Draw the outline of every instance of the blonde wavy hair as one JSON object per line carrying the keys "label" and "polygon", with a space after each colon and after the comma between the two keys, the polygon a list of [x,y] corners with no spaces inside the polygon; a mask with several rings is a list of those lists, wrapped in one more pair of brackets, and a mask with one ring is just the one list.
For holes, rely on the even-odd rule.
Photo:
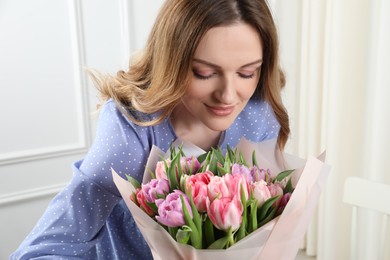
{"label": "blonde wavy hair", "polygon": [[260,79],[255,94],[268,102],[272,107],[277,119],[281,126],[278,138],[278,145],[283,149],[290,133],[289,118],[281,98],[281,90],[285,83],[284,75],[280,69],[278,49],[278,36],[271,12],[266,1],[262,0],[220,0],[216,1],[204,0],[167,0],[163,5],[157,17],[144,50],[139,56],[133,58],[128,71],[119,71],[116,76],[104,76],[97,74],[91,74],[104,100],[111,98],[117,103],[119,108],[126,110],[134,110],[149,114],[159,112],[159,116],[151,121],[144,121],[133,117],[127,113],[129,119],[137,124],[147,126],[158,124],[171,114],[173,110],[185,93],[192,77],[191,63],[197,46],[207,31],[213,27],[230,25],[239,22],[244,22],[253,26],[258,31],[263,43],[263,61]]}

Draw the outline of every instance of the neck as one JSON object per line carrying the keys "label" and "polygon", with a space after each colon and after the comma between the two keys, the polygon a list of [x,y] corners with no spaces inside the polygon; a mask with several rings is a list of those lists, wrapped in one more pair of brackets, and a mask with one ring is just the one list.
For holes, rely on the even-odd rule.
{"label": "neck", "polygon": [[171,117],[171,122],[178,138],[185,141],[189,142],[197,146],[206,151],[210,150],[212,146],[213,147],[217,146],[222,132],[213,130],[207,127],[201,122],[193,118],[187,114],[187,116],[179,116],[181,112],[175,113],[175,111]]}

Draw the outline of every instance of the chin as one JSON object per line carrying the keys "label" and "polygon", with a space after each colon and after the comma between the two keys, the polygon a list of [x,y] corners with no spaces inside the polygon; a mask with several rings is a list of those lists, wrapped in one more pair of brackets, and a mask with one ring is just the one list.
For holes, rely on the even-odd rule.
{"label": "chin", "polygon": [[233,124],[234,120],[228,122],[218,123],[218,121],[216,120],[211,123],[207,125],[209,129],[210,129],[214,131],[224,131],[226,130]]}

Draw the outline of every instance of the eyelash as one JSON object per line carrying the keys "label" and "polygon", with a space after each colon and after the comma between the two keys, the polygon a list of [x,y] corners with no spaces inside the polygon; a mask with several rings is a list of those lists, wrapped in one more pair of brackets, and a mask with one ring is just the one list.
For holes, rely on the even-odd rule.
{"label": "eyelash", "polygon": [[210,79],[214,74],[212,74],[208,76],[204,76],[199,74],[195,72],[193,72],[194,75],[197,79],[204,80]]}
{"label": "eyelash", "polygon": [[250,74],[252,75],[247,75],[238,73],[238,75],[242,78],[246,79],[250,79],[254,77],[255,75],[255,73]]}
{"label": "eyelash", "polygon": [[[203,80],[207,80],[209,79],[214,75],[216,74],[214,73],[208,76],[204,76],[199,74],[194,71],[193,72],[194,76],[198,79]],[[239,76],[244,79],[252,79],[255,75],[255,73],[251,74],[252,75],[247,75],[238,73]]]}

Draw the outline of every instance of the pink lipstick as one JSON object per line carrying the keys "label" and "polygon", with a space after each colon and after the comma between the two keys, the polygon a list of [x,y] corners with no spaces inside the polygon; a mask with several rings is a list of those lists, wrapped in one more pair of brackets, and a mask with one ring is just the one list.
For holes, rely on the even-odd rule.
{"label": "pink lipstick", "polygon": [[212,106],[208,106],[206,105],[209,111],[216,116],[225,117],[223,116],[228,116],[233,113],[235,106],[215,106],[217,107]]}

